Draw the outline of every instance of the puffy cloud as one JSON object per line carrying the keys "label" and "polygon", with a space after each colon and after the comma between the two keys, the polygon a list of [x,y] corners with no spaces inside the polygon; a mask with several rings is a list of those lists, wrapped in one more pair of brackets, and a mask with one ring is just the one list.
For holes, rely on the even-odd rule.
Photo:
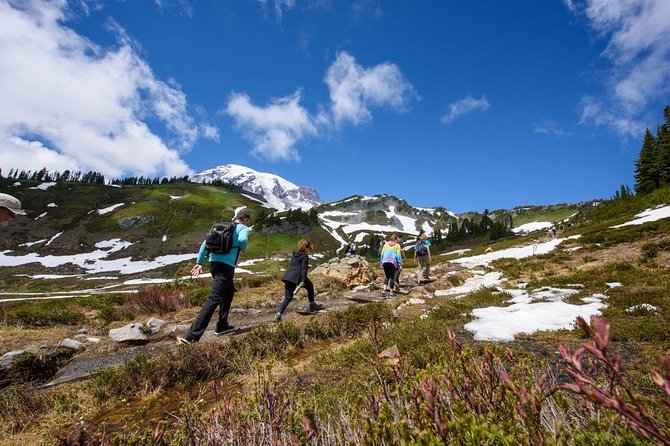
{"label": "puffy cloud", "polygon": [[[609,122],[616,123],[614,127],[618,132],[631,130],[634,126],[620,124],[626,121],[632,122],[637,114],[642,113],[649,102],[664,96],[670,92],[670,2],[666,0],[587,0],[578,7],[575,1],[565,3],[571,11],[584,14],[590,25],[601,37],[609,40],[603,55],[612,62],[607,81],[607,95],[600,99],[608,103],[612,119],[599,120],[603,126]],[[582,121],[589,121],[593,102],[590,98],[583,103],[591,109],[583,109]]]}
{"label": "puffy cloud", "polygon": [[321,107],[318,112],[312,114],[300,105],[301,94],[299,89],[293,95],[271,100],[269,104],[262,106],[255,105],[247,94],[233,92],[224,111],[233,118],[237,127],[254,146],[252,152],[257,157],[269,160],[300,160],[296,144],[305,137],[323,135],[326,130],[345,122],[350,122],[356,125],[370,121],[372,117],[371,107],[388,107],[398,110],[402,110],[410,99],[418,97],[413,88],[404,78],[397,65],[385,63],[366,69],[357,64],[352,56],[344,52],[338,55],[334,63],[327,69],[325,80],[330,92],[331,103],[329,107]]}
{"label": "puffy cloud", "polygon": [[[69,169],[96,170],[108,176],[120,176],[124,174],[149,175],[181,175],[189,172],[189,168],[180,157],[180,153],[190,149],[199,137],[218,138],[218,131],[210,126],[200,126],[189,114],[185,95],[175,83],[158,80],[147,63],[141,59],[118,25],[111,23],[117,29],[120,41],[116,49],[104,49],[64,25],[67,19],[67,4],[64,0],[52,2],[32,0],[20,2],[0,1],[0,94],[0,165],[24,169],[49,168],[53,170]],[[171,140],[165,142],[144,123],[147,118],[158,118],[169,132]]]}
{"label": "puffy cloud", "polygon": [[461,116],[477,111],[486,111],[490,106],[488,99],[484,96],[478,99],[468,96],[449,105],[449,112],[441,118],[441,122],[446,124]]}
{"label": "puffy cloud", "polygon": [[300,104],[301,95],[299,89],[293,95],[271,100],[265,107],[254,105],[248,95],[241,93],[232,93],[225,111],[234,119],[236,126],[254,146],[252,153],[259,158],[270,160],[299,160],[299,156],[295,146],[296,142],[303,137],[317,134],[317,129],[307,111]]}
{"label": "puffy cloud", "polygon": [[328,87],[330,94],[332,115],[334,122],[338,124],[348,121],[356,125],[370,121],[372,117],[370,107],[389,107],[393,109],[400,110],[404,108],[410,100],[418,97],[412,85],[405,79],[397,65],[387,62],[379,64],[367,69],[360,66],[352,56],[345,52],[340,52],[335,61],[328,69],[324,80]]}

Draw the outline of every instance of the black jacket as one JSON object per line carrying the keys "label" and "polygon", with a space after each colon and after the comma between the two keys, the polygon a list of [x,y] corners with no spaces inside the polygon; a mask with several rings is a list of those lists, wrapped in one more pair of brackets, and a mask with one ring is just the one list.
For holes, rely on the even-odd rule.
{"label": "black jacket", "polygon": [[282,278],[282,281],[298,284],[305,281],[307,278],[307,274],[309,258],[307,253],[300,251],[294,251],[286,271]]}

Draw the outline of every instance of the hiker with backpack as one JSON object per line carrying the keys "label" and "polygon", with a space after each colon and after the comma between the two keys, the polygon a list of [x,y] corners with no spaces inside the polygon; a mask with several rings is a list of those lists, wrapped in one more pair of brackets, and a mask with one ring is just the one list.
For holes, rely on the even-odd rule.
{"label": "hiker with backpack", "polygon": [[297,245],[297,250],[293,252],[287,269],[282,278],[285,286],[285,296],[276,313],[274,321],[279,323],[287,307],[297,292],[304,287],[307,292],[309,304],[304,313],[315,313],[325,308],[315,301],[315,296],[314,285],[307,276],[309,265],[309,253],[313,247],[309,240],[301,239]]}
{"label": "hiker with backpack", "polygon": [[388,285],[390,298],[394,298],[394,284],[396,271],[402,265],[402,257],[400,244],[398,242],[398,236],[394,233],[383,246],[380,255],[380,264],[384,271],[385,275],[382,291],[382,297],[386,296],[387,287]]}
{"label": "hiker with backpack", "polygon": [[234,331],[235,327],[228,324],[228,317],[235,291],[233,280],[235,269],[241,252],[246,250],[248,244],[250,215],[246,209],[240,209],[236,214],[232,222],[218,223],[214,225],[201,245],[195,265],[190,272],[193,277],[198,276],[202,271],[202,266],[206,257],[209,261],[210,270],[213,280],[212,291],[187,333],[182,337],[177,338],[179,344],[191,344],[199,341],[203,335],[217,306],[219,307],[219,316],[216,326],[215,334],[219,335]]}
{"label": "hiker with backpack", "polygon": [[394,278],[396,288],[400,287],[399,277],[403,267],[403,263],[406,258],[405,250],[402,246],[402,240],[403,236],[402,234],[398,234],[398,238],[397,242],[400,247],[401,257],[401,261],[395,273]]}
{"label": "hiker with backpack", "polygon": [[417,279],[418,283],[429,279],[431,259],[430,246],[430,242],[426,239],[428,238],[425,233],[421,233],[419,236],[415,245],[414,256],[414,260],[416,263],[418,258],[417,271]]}

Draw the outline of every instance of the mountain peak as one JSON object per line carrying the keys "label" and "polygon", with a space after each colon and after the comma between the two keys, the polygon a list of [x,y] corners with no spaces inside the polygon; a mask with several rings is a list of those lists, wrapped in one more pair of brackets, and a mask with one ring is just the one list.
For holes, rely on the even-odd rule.
{"label": "mountain peak", "polygon": [[257,171],[244,166],[233,164],[224,164],[195,174],[191,177],[192,181],[201,182],[220,180],[224,182],[238,186],[247,191],[262,196],[270,206],[281,211],[296,208],[307,210],[322,203],[316,191],[311,188],[297,185],[281,177],[271,173]]}

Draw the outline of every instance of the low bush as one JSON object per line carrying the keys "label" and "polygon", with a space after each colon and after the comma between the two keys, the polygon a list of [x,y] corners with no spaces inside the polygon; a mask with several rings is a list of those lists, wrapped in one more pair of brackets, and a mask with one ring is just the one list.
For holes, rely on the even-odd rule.
{"label": "low bush", "polygon": [[161,285],[153,285],[141,288],[136,295],[135,294],[128,298],[126,305],[136,313],[147,314],[160,314],[177,311],[186,308],[190,307],[190,299],[180,289],[173,287]]}

